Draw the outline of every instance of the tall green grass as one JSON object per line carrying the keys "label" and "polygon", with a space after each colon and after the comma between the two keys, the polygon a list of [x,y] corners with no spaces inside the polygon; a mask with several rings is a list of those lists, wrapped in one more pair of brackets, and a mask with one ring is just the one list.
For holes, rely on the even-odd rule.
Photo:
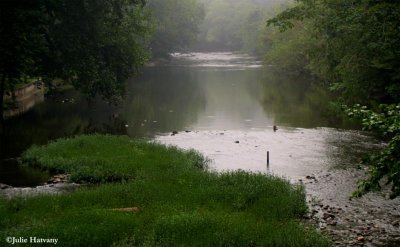
{"label": "tall green grass", "polygon": [[[31,164],[46,169],[68,172],[76,181],[99,182],[97,186],[84,187],[72,193],[59,195],[44,195],[28,198],[0,199],[0,247],[7,236],[24,237],[34,236],[60,239],[57,246],[329,246],[331,242],[314,231],[306,228],[298,219],[307,211],[303,187],[293,186],[284,179],[266,175],[246,173],[242,171],[220,174],[206,171],[207,163],[205,158],[193,151],[184,151],[154,143],[134,140],[124,137],[93,135],[60,140],[43,147],[33,147],[25,153],[24,159]],[[111,209],[137,207],[139,212],[119,212]],[[101,160],[100,164],[91,160]]]}
{"label": "tall green grass", "polygon": [[166,147],[160,144],[148,142],[144,140],[132,140],[125,136],[97,135],[85,135],[70,139],[60,139],[45,146],[33,146],[24,153],[23,160],[30,165],[54,172],[66,172],[71,174],[71,180],[75,182],[84,182],[99,183],[112,182],[133,179],[138,176],[145,175],[153,175],[152,170],[161,170],[166,172],[189,169],[196,167],[203,168],[207,163],[205,159],[194,151],[183,152],[179,152],[176,147]]}

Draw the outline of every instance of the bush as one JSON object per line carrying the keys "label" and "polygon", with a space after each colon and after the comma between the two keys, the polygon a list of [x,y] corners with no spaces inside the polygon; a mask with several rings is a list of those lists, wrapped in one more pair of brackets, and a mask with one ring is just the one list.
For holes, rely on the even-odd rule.
{"label": "bush", "polygon": [[376,154],[371,155],[364,161],[371,166],[368,179],[359,181],[359,190],[355,192],[354,196],[360,196],[363,194],[372,190],[377,190],[381,189],[380,183],[383,178],[387,178],[386,184],[392,184],[392,193],[390,197],[394,198],[400,195],[400,104],[384,105],[380,105],[378,111],[369,110],[366,106],[361,106],[358,104],[351,108],[345,107],[348,116],[361,119],[364,129],[375,131],[381,134],[382,137],[388,139],[388,145],[383,150]]}

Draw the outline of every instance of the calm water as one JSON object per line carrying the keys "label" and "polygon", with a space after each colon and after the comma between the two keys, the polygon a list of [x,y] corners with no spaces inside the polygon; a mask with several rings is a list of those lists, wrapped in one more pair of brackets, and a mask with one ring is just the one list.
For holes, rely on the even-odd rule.
{"label": "calm water", "polygon": [[[358,161],[365,154],[382,146],[380,142],[364,132],[353,130],[351,124],[331,116],[328,112],[330,96],[323,90],[311,85],[311,79],[301,75],[274,71],[273,67],[261,66],[261,62],[247,55],[227,53],[194,53],[190,54],[175,54],[170,64],[144,68],[142,74],[130,80],[125,100],[118,105],[109,105],[100,100],[88,102],[73,90],[52,96],[23,115],[7,120],[7,135],[1,140],[6,140],[7,146],[0,167],[0,183],[24,187],[37,185],[47,180],[49,175],[16,165],[16,161],[8,158],[16,158],[32,144],[44,144],[56,138],[96,132],[128,135],[137,138],[153,138],[162,143],[197,149],[212,160],[211,168],[218,171],[234,170],[238,169],[277,174],[297,183],[300,178],[304,181],[307,193],[323,204],[342,208],[344,212],[337,216],[339,229],[344,229],[342,238],[357,238],[348,233],[349,218],[353,229],[364,229],[366,223],[381,227],[392,236],[400,236],[400,228],[394,226],[390,220],[400,217],[400,198],[385,201],[380,193],[372,193],[359,199],[349,200],[349,196],[356,188],[356,180],[364,175],[364,170],[356,168]],[[65,191],[54,187],[40,186],[35,188],[19,188],[0,190],[7,195],[45,193]],[[269,168],[266,163],[267,150],[270,155]],[[279,126],[275,133],[273,125]],[[305,179],[309,175],[316,179]],[[367,212],[375,210],[373,214]]]}
{"label": "calm water", "polygon": [[[7,121],[6,148],[2,153],[5,158],[17,157],[32,144],[43,144],[56,138],[94,132],[118,134],[124,134],[134,137],[155,138],[164,143],[177,145],[184,148],[196,148],[213,160],[213,168],[219,170],[240,169],[266,172],[266,151],[270,152],[271,158],[269,171],[285,176],[296,178],[319,170],[352,163],[359,157],[360,152],[366,152],[377,144],[375,140],[361,132],[341,130],[347,128],[348,124],[330,116],[327,112],[329,95],[321,89],[311,86],[311,79],[297,74],[275,72],[273,68],[261,66],[261,62],[247,55],[228,53],[194,53],[192,54],[175,54],[170,64],[150,67],[146,67],[140,76],[130,79],[126,99],[118,105],[110,105],[99,100],[89,102],[72,90],[50,97],[27,113]],[[3,160],[0,171],[0,182],[20,185],[24,185],[24,179],[15,179],[21,176],[21,171]],[[25,182],[31,184],[44,178],[36,175],[34,181]],[[273,124],[279,127],[277,133],[272,130]],[[178,135],[170,136],[171,131],[179,131]]]}

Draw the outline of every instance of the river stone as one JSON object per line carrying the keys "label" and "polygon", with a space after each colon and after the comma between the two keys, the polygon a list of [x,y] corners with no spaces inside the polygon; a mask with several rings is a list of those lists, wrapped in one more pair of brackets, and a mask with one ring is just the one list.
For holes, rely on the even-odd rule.
{"label": "river stone", "polygon": [[7,189],[12,187],[13,186],[8,186],[10,185],[0,183],[0,189]]}
{"label": "river stone", "polygon": [[141,210],[137,207],[133,207],[129,208],[117,208],[111,209],[112,211],[127,212],[138,212]]}

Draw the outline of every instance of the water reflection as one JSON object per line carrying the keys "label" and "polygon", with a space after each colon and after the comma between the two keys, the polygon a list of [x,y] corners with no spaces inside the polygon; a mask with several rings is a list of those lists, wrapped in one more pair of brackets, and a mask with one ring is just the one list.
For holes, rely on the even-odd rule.
{"label": "water reflection", "polygon": [[46,182],[50,177],[48,173],[42,172],[32,168],[28,167],[24,167],[19,165],[17,160],[11,159],[8,160],[4,160],[0,166],[0,182],[6,184],[16,186],[34,186]]}
{"label": "water reflection", "polygon": [[262,82],[262,98],[261,103],[265,113],[273,118],[275,124],[280,125],[295,127],[313,128],[314,127],[328,127],[343,128],[356,127],[356,124],[342,117],[334,116],[338,113],[333,113],[329,102],[334,100],[334,95],[319,85],[308,76],[300,74],[292,74],[270,69],[264,71]]}
{"label": "water reflection", "polygon": [[[345,123],[326,114],[330,95],[319,88],[311,86],[310,78],[276,72],[271,68],[262,68],[259,61],[247,55],[228,53],[194,54],[175,54],[169,65],[151,67],[145,68],[140,76],[131,79],[128,83],[127,94],[123,102],[117,105],[108,104],[100,99],[88,101],[75,91],[71,90],[50,97],[27,113],[7,120],[7,131],[2,139],[7,145],[1,157],[17,157],[32,144],[42,144],[57,138],[85,133],[104,133],[128,135],[132,137],[141,137],[152,138],[157,135],[174,131],[218,131],[241,131],[245,134],[272,131],[272,125],[278,125],[280,135],[292,128],[336,127],[340,128],[347,127]],[[321,138],[325,141],[329,138],[317,131],[307,137],[309,145],[323,147],[323,143],[314,138]],[[277,140],[276,147],[282,147],[296,143],[290,137]],[[321,155],[329,156],[328,151],[320,151],[309,154],[317,161]],[[248,149],[249,155],[245,156],[248,163],[252,163],[257,155]],[[204,145],[208,145],[218,139],[206,139]],[[282,158],[282,162],[289,163],[293,161]],[[298,138],[300,144],[303,139]],[[198,137],[193,137],[193,142]]]}
{"label": "water reflection", "polygon": [[182,130],[196,122],[199,114],[205,107],[204,89],[196,80],[197,76],[194,71],[169,68],[148,68],[142,75],[129,81],[128,90],[125,100],[117,105],[109,104],[100,99],[88,101],[73,89],[50,97],[43,103],[36,106],[30,111],[13,118],[7,119],[6,126],[6,133],[1,138],[6,144],[2,152],[2,157],[16,157],[32,144],[44,144],[53,139],[87,133],[103,133],[128,135],[132,137],[151,137],[160,132],[170,132],[174,130]]}
{"label": "water reflection", "polygon": [[120,111],[129,126],[127,131],[130,136],[152,136],[156,133],[163,132],[168,132],[184,130],[197,121],[198,116],[204,109],[206,103],[203,86],[197,82],[198,77],[196,71],[188,70],[177,68],[168,68],[162,67],[160,68],[148,68],[140,78],[140,80],[136,80],[129,84],[128,95]]}

